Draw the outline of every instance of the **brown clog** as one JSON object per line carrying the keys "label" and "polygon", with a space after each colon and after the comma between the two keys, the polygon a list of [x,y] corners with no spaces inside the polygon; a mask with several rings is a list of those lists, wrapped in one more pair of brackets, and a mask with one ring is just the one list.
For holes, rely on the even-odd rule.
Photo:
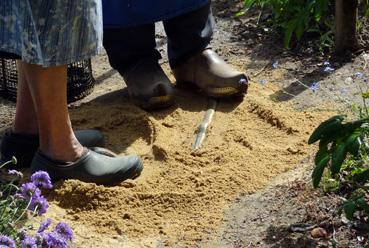
{"label": "brown clog", "polygon": [[172,69],[177,82],[177,85],[194,84],[202,90],[209,96],[218,98],[225,97],[247,93],[249,78],[243,73],[236,70],[229,65],[214,52],[210,49],[205,49],[205,50],[197,54],[184,63]]}

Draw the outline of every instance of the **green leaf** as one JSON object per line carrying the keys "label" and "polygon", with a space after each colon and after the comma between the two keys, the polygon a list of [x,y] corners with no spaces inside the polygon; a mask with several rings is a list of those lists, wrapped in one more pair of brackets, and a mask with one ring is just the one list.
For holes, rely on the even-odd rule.
{"label": "green leaf", "polygon": [[347,150],[354,156],[358,156],[360,149],[362,143],[360,139],[360,135],[353,134],[349,137],[353,136],[352,139],[354,140],[347,141],[346,144]]}
{"label": "green leaf", "polygon": [[362,196],[361,198],[360,198],[357,200],[356,201],[357,205],[363,209],[364,211],[368,213],[369,211],[369,205]]}
{"label": "green leaf", "polygon": [[367,169],[363,171],[354,176],[354,180],[358,182],[365,182],[369,180],[369,169]]}
{"label": "green leaf", "polygon": [[[319,149],[317,153],[316,152],[315,161],[315,165],[319,164],[321,160],[325,159],[327,156],[328,158],[331,156],[329,156],[327,143],[325,141],[325,144],[321,144],[319,145]],[[322,142],[323,141],[319,142],[322,143]]]}
{"label": "green leaf", "polygon": [[237,17],[239,17],[245,15],[246,12],[243,10],[238,12],[234,15]]}
{"label": "green leaf", "polygon": [[362,97],[365,99],[369,99],[369,90],[368,92],[362,93]]}
{"label": "green leaf", "polygon": [[361,127],[364,123],[368,123],[369,121],[369,119],[361,119],[353,122],[347,123],[343,125],[343,129],[347,132],[351,133],[353,132],[357,129]]}
{"label": "green leaf", "polygon": [[297,25],[297,21],[295,20],[291,20],[293,21],[290,21],[284,26],[285,32],[284,44],[285,48],[288,48],[290,44],[290,42],[292,38],[293,33],[295,30]]}
{"label": "green leaf", "polygon": [[344,119],[344,116],[342,115],[336,115],[338,116],[334,116],[323,122],[314,130],[310,137],[308,141],[308,144],[312,144],[321,139],[323,135],[334,135],[342,126],[342,124],[341,124]]}
{"label": "green leaf", "polygon": [[313,185],[316,189],[318,187],[322,177],[324,170],[328,163],[330,159],[330,157],[327,153],[327,156],[326,156],[319,160],[319,161],[316,165],[312,174],[313,184]]}
{"label": "green leaf", "polygon": [[304,23],[300,21],[296,26],[295,35],[296,33],[297,40],[300,40],[305,31],[305,27]]}
{"label": "green leaf", "polygon": [[253,6],[256,1],[257,0],[245,0],[244,3],[245,8],[249,9],[250,8]]}
{"label": "green leaf", "polygon": [[315,5],[315,9],[314,13],[315,15],[315,19],[318,23],[320,20],[321,16],[325,13],[328,8],[329,1],[327,0],[317,0]]}
{"label": "green leaf", "polygon": [[344,211],[347,218],[347,219],[352,220],[353,218],[353,216],[356,210],[356,206],[355,202],[351,201],[346,201],[348,202],[344,203],[343,208]]}
{"label": "green leaf", "polygon": [[345,144],[341,139],[340,139],[335,142],[332,148],[332,158],[331,171],[333,175],[337,174],[340,171],[342,164],[346,158],[347,152]]}

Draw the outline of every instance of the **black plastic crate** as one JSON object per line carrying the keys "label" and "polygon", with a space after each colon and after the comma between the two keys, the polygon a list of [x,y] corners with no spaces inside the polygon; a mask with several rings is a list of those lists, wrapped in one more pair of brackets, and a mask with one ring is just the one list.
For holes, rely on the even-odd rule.
{"label": "black plastic crate", "polygon": [[[91,60],[84,60],[84,61],[72,63],[68,65],[67,70],[67,75],[68,79],[67,86],[67,93],[68,103],[71,103],[81,99],[91,93],[95,84],[95,80],[92,74]],[[0,58],[0,97],[8,99],[15,102],[16,101],[17,85],[17,74],[16,59],[8,59]]]}

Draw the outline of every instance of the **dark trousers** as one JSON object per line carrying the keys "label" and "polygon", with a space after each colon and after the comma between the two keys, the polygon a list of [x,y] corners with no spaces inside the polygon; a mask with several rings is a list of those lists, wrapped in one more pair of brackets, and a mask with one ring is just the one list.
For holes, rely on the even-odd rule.
{"label": "dark trousers", "polygon": [[[164,27],[168,40],[168,52],[169,62],[172,68],[184,62],[192,56],[206,48],[209,44],[213,33],[214,21],[209,3],[205,6],[197,10],[176,17],[169,20],[163,21]],[[155,23],[140,26],[125,28],[108,28],[104,29],[104,46],[107,52],[111,66],[118,71],[123,72],[128,69],[142,59],[151,59],[158,60],[161,58],[160,53],[156,50],[155,33]]]}

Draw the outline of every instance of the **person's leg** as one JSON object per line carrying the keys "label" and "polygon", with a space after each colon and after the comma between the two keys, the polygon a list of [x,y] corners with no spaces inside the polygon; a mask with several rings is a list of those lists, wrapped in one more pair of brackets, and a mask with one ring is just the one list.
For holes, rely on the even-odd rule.
{"label": "person's leg", "polygon": [[155,49],[156,45],[155,38],[155,24],[149,24],[140,26],[124,28],[105,28],[103,42],[105,48],[109,59],[110,65],[115,69],[121,73],[123,73],[143,59],[150,59],[157,61],[161,58],[160,53]]}
{"label": "person's leg", "polygon": [[95,152],[83,147],[76,138],[73,132],[67,106],[67,76],[66,65],[45,68],[38,65],[34,65],[23,62],[19,62],[23,70],[21,73],[27,83],[31,94],[39,129],[40,148],[34,157],[31,166],[33,172],[41,170],[48,172],[53,180],[62,179],[78,179],[83,181],[104,184],[115,184],[127,179],[131,179],[137,177],[141,172],[143,168],[142,163],[138,156],[111,157]]}
{"label": "person's leg", "polygon": [[[67,91],[66,87],[67,77],[67,71],[66,66],[60,66],[45,68],[37,65],[33,65],[22,62],[19,63],[22,69],[20,73],[21,77],[24,77],[27,82],[32,97],[39,129],[40,151],[47,156],[53,159],[61,161],[74,161],[82,155],[83,151],[83,147],[77,140],[72,129],[67,106]],[[28,106],[21,106],[22,100],[17,110]],[[19,99],[23,97],[21,93]]]}
{"label": "person's leg", "polygon": [[170,65],[172,69],[178,85],[192,83],[199,87],[208,95],[214,97],[226,97],[246,93],[248,86],[248,79],[245,74],[236,70],[229,65],[214,52],[210,49],[209,44],[213,33],[214,21],[211,10],[210,1],[207,5],[189,13],[173,18],[164,22],[164,26],[168,37],[168,56],[170,60]]}
{"label": "person's leg", "polygon": [[[28,83],[25,78],[25,74],[22,63],[17,62],[17,68],[18,76],[16,109],[15,118],[12,127],[5,131],[1,139],[0,150],[0,163],[8,161],[14,156],[17,160],[17,168],[29,167],[33,158],[39,147],[39,137],[38,124],[31,94],[29,88]],[[105,140],[103,134],[97,130],[79,130],[75,132],[77,140],[84,146],[89,147],[103,147],[105,144]]]}
{"label": "person's leg", "polygon": [[22,63],[17,62],[18,77],[17,92],[16,112],[13,127],[13,132],[18,133],[34,135],[38,135],[38,125],[31,95],[29,90],[28,85],[24,76],[23,67]]}
{"label": "person's leg", "polygon": [[202,7],[196,10],[176,17],[165,21],[163,21],[164,26],[168,39],[168,55],[171,68],[184,62],[199,52],[203,51],[210,43],[213,34],[214,24],[214,20],[210,6],[210,0],[209,3]]}
{"label": "person's leg", "polygon": [[135,27],[123,28],[108,28],[104,29],[104,46],[107,52],[111,66],[119,72],[123,77],[127,85],[129,94],[132,101],[137,105],[144,109],[153,109],[166,107],[172,104],[173,91],[172,84],[158,63],[158,61],[161,57],[160,53],[155,49],[156,45],[155,38],[155,24],[149,24]]}

